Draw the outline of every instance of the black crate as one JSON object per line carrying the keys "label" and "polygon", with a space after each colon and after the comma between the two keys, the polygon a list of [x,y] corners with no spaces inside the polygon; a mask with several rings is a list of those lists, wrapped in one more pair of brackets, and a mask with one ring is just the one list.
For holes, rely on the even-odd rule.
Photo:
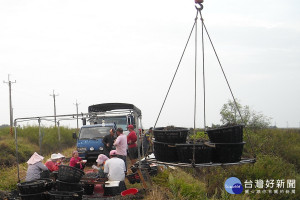
{"label": "black crate", "polygon": [[94,193],[94,189],[95,185],[93,183],[83,182],[82,181],[82,185],[84,190],[84,194],[87,195],[92,195]]}
{"label": "black crate", "polygon": [[175,144],[171,143],[166,143],[154,141],[154,153],[156,160],[164,162],[176,162],[178,161],[178,157],[176,148]]}
{"label": "black crate", "polygon": [[136,183],[136,178],[137,172],[127,175],[126,176],[126,177],[128,180],[130,184],[132,184]]}
{"label": "black crate", "polygon": [[155,141],[161,142],[172,143],[185,143],[189,130],[190,129],[179,127],[175,127],[172,129],[168,130],[167,127],[161,127],[153,129],[153,133],[154,135]]}
{"label": "black crate", "polygon": [[33,180],[35,181],[30,181],[19,183],[17,185],[18,189],[21,194],[36,194],[44,192],[46,189],[45,190],[46,182],[43,180]]}
{"label": "black crate", "polygon": [[61,181],[73,183],[78,183],[84,174],[85,173],[81,170],[74,167],[69,166],[65,165],[60,165],[59,168],[58,175],[58,179]]}
{"label": "black crate", "polygon": [[47,178],[41,178],[37,180],[40,180],[45,181],[45,190],[48,191],[52,189],[55,185],[55,181],[54,183],[53,179]]}
{"label": "black crate", "polygon": [[195,162],[196,164],[203,163],[208,163],[212,162],[212,147],[207,146],[203,144],[176,144],[176,146],[178,157],[180,162],[185,163],[192,163],[193,157],[193,148],[195,148]]}
{"label": "black crate", "polygon": [[235,125],[237,126],[219,127],[221,128],[210,129],[206,130],[206,134],[207,133],[209,138],[212,143],[238,143],[243,142],[243,125]]}
{"label": "black crate", "polygon": [[44,170],[46,171],[42,171],[40,174],[40,178],[50,178],[50,171],[48,170]]}
{"label": "black crate", "polygon": [[46,200],[48,199],[46,194],[44,193],[38,193],[36,194],[20,194],[21,200]]}
{"label": "black crate", "polygon": [[50,191],[48,196],[50,197],[47,197],[51,200],[81,200],[82,198],[83,190],[78,192],[81,194],[79,194],[75,192],[59,191]]}
{"label": "black crate", "polygon": [[58,180],[56,182],[56,186],[58,191],[78,191],[82,190],[82,184],[80,183],[71,183]]}
{"label": "black crate", "polygon": [[241,158],[243,151],[243,147],[245,143],[246,142],[243,142],[239,143],[209,143],[216,146],[213,148],[212,161],[216,163],[231,163],[238,162],[242,159]]}

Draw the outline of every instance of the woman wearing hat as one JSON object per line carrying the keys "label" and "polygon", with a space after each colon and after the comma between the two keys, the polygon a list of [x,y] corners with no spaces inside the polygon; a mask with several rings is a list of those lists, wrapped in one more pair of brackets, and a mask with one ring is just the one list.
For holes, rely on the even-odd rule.
{"label": "woman wearing hat", "polygon": [[44,157],[39,155],[39,154],[35,152],[27,162],[28,166],[27,172],[26,175],[25,181],[30,181],[38,179],[40,179],[40,173],[44,171],[48,171],[48,169],[42,162],[42,161],[44,158]]}
{"label": "woman wearing hat", "polygon": [[104,170],[104,165],[106,161],[106,160],[110,159],[105,155],[103,154],[99,154],[97,160],[96,159],[97,165],[98,166],[93,165],[92,168],[96,170],[98,170],[98,172],[99,178],[103,178],[105,177]]}
{"label": "woman wearing hat", "polygon": [[58,162],[60,158],[61,160],[61,157],[57,154],[53,153],[55,154],[52,154],[50,159],[45,163],[45,165],[49,170],[51,172],[60,170],[59,169],[59,164]]}

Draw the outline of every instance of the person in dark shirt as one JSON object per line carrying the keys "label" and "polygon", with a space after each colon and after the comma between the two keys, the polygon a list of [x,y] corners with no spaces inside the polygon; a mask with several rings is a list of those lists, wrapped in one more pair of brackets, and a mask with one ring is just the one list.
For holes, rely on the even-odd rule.
{"label": "person in dark shirt", "polygon": [[115,134],[115,129],[110,129],[110,134],[106,135],[103,139],[102,142],[104,145],[104,153],[108,158],[109,156],[109,154],[113,147],[114,140],[116,139]]}

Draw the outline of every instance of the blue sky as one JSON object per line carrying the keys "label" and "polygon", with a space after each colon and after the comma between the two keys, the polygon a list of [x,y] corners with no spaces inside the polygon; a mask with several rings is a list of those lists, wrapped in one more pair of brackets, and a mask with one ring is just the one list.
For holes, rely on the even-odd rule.
{"label": "blue sky", "polygon": [[[7,75],[11,74],[10,79],[18,82],[12,86],[14,118],[37,116],[53,115],[53,99],[50,95],[53,89],[59,95],[56,99],[57,107],[57,114],[71,114],[76,113],[75,101],[79,102],[79,111],[85,113],[89,105],[101,103],[114,102],[133,103],[143,111],[143,123],[145,127],[153,126],[174,73],[195,18],[196,11],[193,1],[182,1],[178,0],[162,2],[157,0],[149,1],[98,1],[94,0],[82,1],[66,1],[62,0],[42,1],[38,0],[18,1],[14,0],[8,1],[0,0],[0,78],[7,82]],[[224,1],[208,0],[204,2],[203,17],[235,96],[242,105],[248,105],[254,110],[272,118],[272,124],[281,127],[300,127],[300,87],[300,56],[300,15],[297,9],[300,3],[294,0],[281,1],[277,0],[262,0],[258,2],[231,0]],[[171,125],[193,127],[194,82],[194,35],[193,35],[158,123],[159,126]],[[207,125],[220,123],[220,109],[231,97],[227,86],[207,38],[205,38],[206,106]],[[201,52],[200,43],[201,30],[200,21],[198,21],[198,32],[199,40],[197,75],[197,127],[203,127],[203,104]],[[8,85],[3,83],[0,86],[0,124],[9,123],[8,95]],[[76,123],[68,122],[62,124],[72,126]]]}

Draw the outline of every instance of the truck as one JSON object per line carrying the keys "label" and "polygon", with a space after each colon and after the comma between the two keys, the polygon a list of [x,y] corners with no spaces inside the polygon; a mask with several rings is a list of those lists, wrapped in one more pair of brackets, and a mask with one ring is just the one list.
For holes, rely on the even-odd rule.
{"label": "truck", "polygon": [[[77,150],[80,158],[88,160],[96,159],[99,154],[104,154],[104,146],[102,140],[105,136],[109,134],[109,130],[112,129],[122,128],[125,135],[129,133],[128,129],[128,125],[132,125],[136,128],[140,127],[142,117],[141,110],[132,104],[124,103],[105,103],[103,104],[98,104],[89,106],[88,109],[87,119],[83,118],[83,125],[80,129],[78,136],[74,136],[77,140]],[[91,124],[89,125],[86,124],[87,120]]]}

